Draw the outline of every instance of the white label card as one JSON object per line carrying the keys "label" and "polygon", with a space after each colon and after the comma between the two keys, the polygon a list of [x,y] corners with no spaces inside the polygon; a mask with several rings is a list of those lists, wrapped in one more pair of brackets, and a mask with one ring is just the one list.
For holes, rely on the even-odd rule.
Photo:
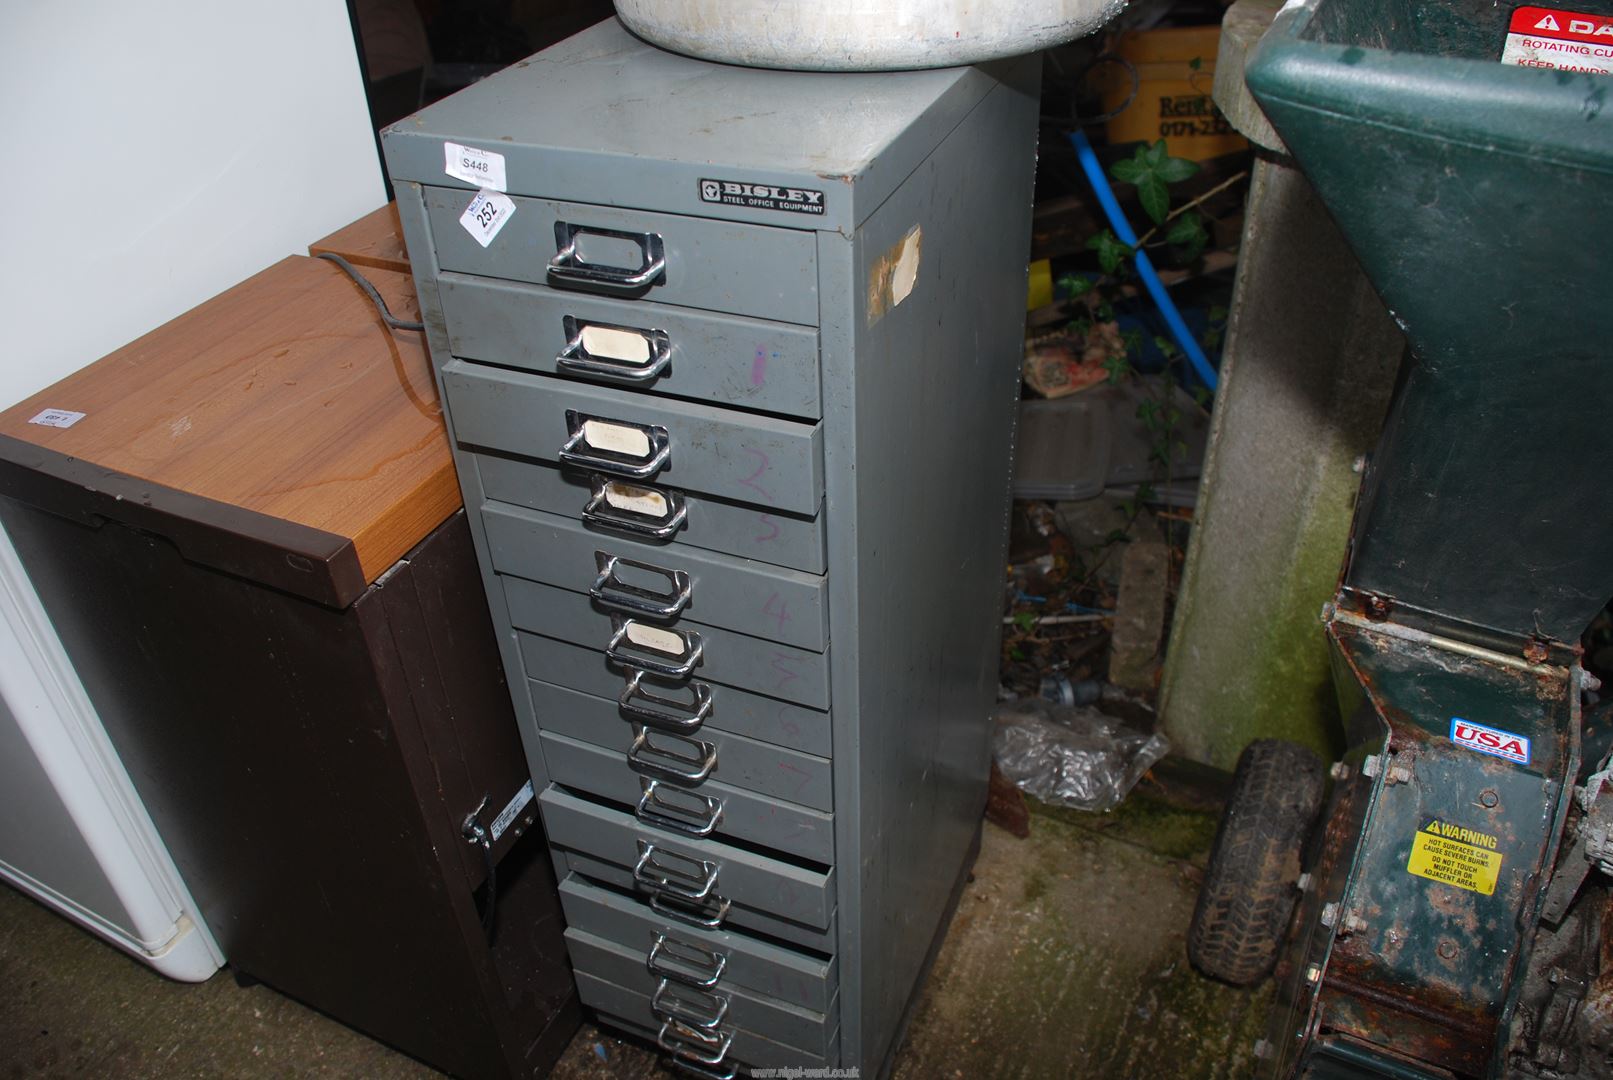
{"label": "white label card", "polygon": [[663,518],[668,516],[668,506],[666,498],[661,492],[610,481],[605,490],[605,499],[611,506],[650,517]]}
{"label": "white label card", "polygon": [[633,643],[642,647],[680,657],[685,651],[685,640],[674,631],[630,621],[626,627],[626,637]]}
{"label": "white label card", "polygon": [[590,447],[633,457],[649,457],[651,450],[649,434],[640,429],[619,424],[589,419],[585,421],[583,427],[585,440]]}
{"label": "white label card", "polygon": [[651,349],[649,340],[641,334],[613,328],[597,326],[585,326],[581,331],[581,343],[590,355],[641,365],[647,364],[651,358]]}
{"label": "white label card", "polygon": [[459,219],[460,223],[479,245],[486,248],[498,234],[517,208],[511,199],[499,192],[484,189],[476,195]]}
{"label": "white label card", "polygon": [[27,421],[32,424],[62,428],[68,428],[85,418],[86,414],[81,412],[57,409],[45,409]]}
{"label": "white label card", "polygon": [[477,186],[502,192],[507,190],[505,159],[502,154],[445,141],[445,173],[449,176]]}

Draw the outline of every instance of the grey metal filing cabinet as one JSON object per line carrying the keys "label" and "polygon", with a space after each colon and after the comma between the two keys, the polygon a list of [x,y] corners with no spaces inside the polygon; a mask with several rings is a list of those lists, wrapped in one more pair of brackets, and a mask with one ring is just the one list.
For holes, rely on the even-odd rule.
{"label": "grey metal filing cabinet", "polygon": [[869,75],[767,72],[695,61],[646,46],[611,20],[388,129],[384,141],[483,575],[562,887],[569,946],[583,1001],[608,1022],[659,1041],[680,1065],[720,1075],[748,1066],[857,1066],[868,1076],[886,1069],[974,854],[987,783],[1037,120],[1037,63]]}

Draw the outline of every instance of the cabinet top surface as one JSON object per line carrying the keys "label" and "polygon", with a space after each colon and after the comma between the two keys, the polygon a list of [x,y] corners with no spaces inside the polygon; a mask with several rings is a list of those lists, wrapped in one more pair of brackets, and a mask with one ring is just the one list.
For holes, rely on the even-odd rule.
{"label": "cabinet top surface", "polygon": [[389,201],[386,205],[334,232],[309,246],[309,254],[331,253],[339,254],[355,265],[396,271],[408,275],[410,268],[396,203]]}
{"label": "cabinet top surface", "polygon": [[[462,504],[422,334],[386,328],[369,299],[338,267],[326,261],[293,255],[0,414],[0,434],[92,466],[351,539],[366,580],[373,581]],[[419,319],[412,279],[399,272],[363,269],[398,318]],[[66,428],[31,422],[47,409],[85,414]]]}
{"label": "cabinet top surface", "polygon": [[[644,157],[708,166],[728,165],[825,178],[853,178],[892,149],[900,136],[922,119],[932,122],[940,134],[953,127],[996,83],[982,67],[883,73],[793,72],[744,68],[681,56],[642,42],[613,17],[393,126],[392,136],[469,140],[490,149],[518,152],[522,147],[623,156],[623,168]],[[389,151],[394,179],[441,182],[440,151],[433,171],[424,155],[418,160],[420,176]],[[912,168],[929,148],[914,146]],[[519,191],[522,182],[512,173],[509,191]]]}

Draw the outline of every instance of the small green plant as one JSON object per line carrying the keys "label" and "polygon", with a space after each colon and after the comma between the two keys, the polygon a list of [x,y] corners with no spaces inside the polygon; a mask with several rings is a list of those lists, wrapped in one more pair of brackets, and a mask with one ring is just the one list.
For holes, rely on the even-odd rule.
{"label": "small green plant", "polygon": [[[1187,266],[1201,259],[1211,239],[1199,206],[1206,200],[1247,177],[1243,171],[1198,196],[1173,207],[1172,189],[1198,174],[1198,163],[1170,155],[1164,140],[1138,146],[1131,157],[1116,161],[1109,170],[1113,181],[1136,189],[1138,201],[1152,225],[1132,246],[1107,228],[1088,238],[1085,247],[1096,255],[1101,277],[1067,274],[1059,279],[1060,292],[1069,299],[1069,330],[1090,342],[1096,337],[1111,344],[1101,359],[1107,382],[1116,383],[1136,378],[1135,364],[1144,343],[1140,332],[1120,332],[1114,321],[1114,302],[1136,292],[1134,262],[1139,250],[1149,250],[1156,265]],[[1155,482],[1140,484],[1134,497],[1123,505],[1125,525],[1111,533],[1107,543],[1125,539],[1144,505],[1157,497],[1156,483],[1170,483],[1172,464],[1187,452],[1178,434],[1182,415],[1173,398],[1182,356],[1176,342],[1157,336],[1153,342],[1166,359],[1163,377],[1152,382],[1152,393],[1138,405],[1136,415],[1149,436],[1149,458]],[[1201,343],[1208,349],[1219,347],[1227,314],[1223,307],[1210,310],[1210,326]],[[1203,405],[1210,397],[1204,388],[1195,386],[1195,398]]]}

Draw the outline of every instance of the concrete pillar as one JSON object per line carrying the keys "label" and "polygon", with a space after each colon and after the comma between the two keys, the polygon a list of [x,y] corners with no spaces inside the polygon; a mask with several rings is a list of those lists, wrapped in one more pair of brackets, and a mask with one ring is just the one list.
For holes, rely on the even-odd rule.
{"label": "concrete pillar", "polygon": [[1229,769],[1249,740],[1279,736],[1313,747],[1328,760],[1341,742],[1319,609],[1333,595],[1344,557],[1359,479],[1354,462],[1376,445],[1404,347],[1403,339],[1305,178],[1281,155],[1281,146],[1242,85],[1243,51],[1256,40],[1277,4],[1242,0],[1228,11],[1217,69],[1216,102],[1242,132],[1264,147],[1253,170],[1233,300],[1196,512],[1160,690],[1160,720],[1177,753]]}

